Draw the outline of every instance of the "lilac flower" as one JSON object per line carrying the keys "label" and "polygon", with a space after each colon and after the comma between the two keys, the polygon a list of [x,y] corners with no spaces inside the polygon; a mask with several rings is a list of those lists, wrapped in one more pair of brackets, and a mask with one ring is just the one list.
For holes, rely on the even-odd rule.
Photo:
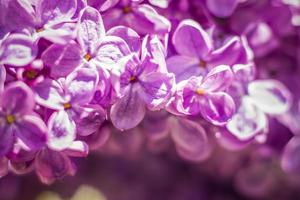
{"label": "lilac flower", "polygon": [[38,39],[42,37],[54,42],[61,43],[66,43],[66,39],[67,40],[73,37],[72,32],[74,25],[72,25],[71,20],[75,13],[77,8],[77,0],[71,0],[66,1],[56,0],[50,1],[44,0],[40,0],[36,1],[34,8],[28,1],[8,0],[4,7],[7,9],[4,15],[6,19],[5,26],[11,31],[27,31],[32,34],[33,34],[36,39]]}
{"label": "lilac flower", "polygon": [[46,142],[46,138],[47,128],[45,124],[41,118],[33,111],[35,104],[33,97],[33,93],[30,88],[21,82],[15,82],[7,86],[1,95],[1,104],[0,119],[1,137],[0,152],[1,156],[7,154],[11,149],[16,141],[19,140],[23,143],[23,147],[27,149],[34,150],[42,148]]}
{"label": "lilac flower", "polygon": [[233,100],[227,93],[223,92],[232,83],[233,79],[233,74],[230,68],[226,65],[222,65],[212,69],[205,77],[200,76],[198,77],[193,76],[187,80],[181,82],[178,86],[177,92],[181,98],[177,100],[179,100],[178,111],[184,114],[192,115],[196,115],[200,113],[207,120],[212,123],[216,125],[222,125],[226,124],[228,120],[232,117],[235,112],[235,105]]}
{"label": "lilac flower", "polygon": [[46,184],[52,184],[55,180],[60,179],[67,175],[74,175],[76,171],[76,167],[72,160],[71,160],[69,156],[74,157],[84,157],[88,155],[88,148],[85,143],[80,141],[73,142],[73,144],[63,151],[56,151],[46,148],[43,149],[37,153],[36,157],[34,162],[37,174],[42,182]]}
{"label": "lilac flower", "polygon": [[238,37],[233,37],[229,40],[222,46],[217,49],[213,49],[214,45],[212,40],[207,32],[196,22],[192,20],[183,20],[178,26],[175,31],[172,38],[172,42],[176,50],[179,55],[175,55],[168,58],[167,62],[168,70],[176,75],[176,81],[179,82],[188,78],[192,76],[204,75],[211,69],[219,65],[227,65],[231,66],[235,64],[242,63],[248,63],[247,59],[241,59],[246,52],[244,45]]}
{"label": "lilac flower", "polygon": [[111,8],[109,7],[104,8],[102,4],[102,9],[107,9],[104,16],[105,22],[107,27],[112,27],[118,25],[124,25],[132,28],[140,34],[145,35],[149,33],[154,34],[165,34],[169,32],[171,27],[169,20],[162,16],[158,14],[154,8],[149,5],[145,4],[138,4],[142,1],[124,0],[119,0],[117,5],[113,4],[115,6]]}
{"label": "lilac flower", "polygon": [[74,41],[70,41],[67,45],[53,44],[45,51],[43,53],[41,57],[45,65],[51,68],[50,76],[55,78],[64,77],[66,76],[78,67],[87,65],[91,67],[96,68],[101,72],[98,73],[107,73],[102,70],[109,70],[117,66],[119,60],[125,56],[129,55],[130,52],[128,47],[124,40],[116,36],[106,36],[101,15],[98,11],[91,7],[86,7],[80,14],[78,24],[78,40],[79,44]]}
{"label": "lilac flower", "polygon": [[146,107],[152,110],[156,110],[160,109],[164,107],[171,96],[173,92],[173,86],[174,76],[171,74],[163,73],[158,70],[159,66],[155,63],[152,60],[149,56],[145,57],[141,62],[136,55],[133,55],[131,59],[128,60],[123,69],[120,76],[121,92],[122,97],[112,106],[110,113],[111,120],[115,127],[119,129],[124,130],[132,128],[136,126],[141,122],[144,117],[146,111]]}
{"label": "lilac flower", "polygon": [[237,113],[233,116],[232,120],[227,123],[227,129],[236,137],[240,140],[245,141],[254,139],[259,134],[265,133],[268,123],[266,115],[267,114],[275,116],[286,113],[291,105],[291,94],[284,85],[277,81],[273,80],[257,80],[252,82],[248,86],[248,95],[243,97],[242,102],[239,108]]}
{"label": "lilac flower", "polygon": [[80,116],[85,109],[86,104],[87,104],[92,100],[98,81],[98,75],[96,71],[92,69],[86,68],[82,68],[78,70],[73,72],[63,80],[57,81],[49,79],[46,79],[42,82],[36,85],[33,89],[37,92],[36,100],[39,104],[58,111],[53,113],[48,121],[49,137],[48,146],[53,149],[58,150],[62,150],[68,148],[72,144],[75,139],[76,135],[76,119],[79,120]]}

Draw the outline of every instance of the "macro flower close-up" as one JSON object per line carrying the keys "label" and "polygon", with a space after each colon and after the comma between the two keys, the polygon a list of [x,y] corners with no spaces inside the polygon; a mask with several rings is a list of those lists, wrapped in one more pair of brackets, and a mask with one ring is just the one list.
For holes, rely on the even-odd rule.
{"label": "macro flower close-up", "polygon": [[300,200],[300,0],[0,0],[0,200],[216,200]]}

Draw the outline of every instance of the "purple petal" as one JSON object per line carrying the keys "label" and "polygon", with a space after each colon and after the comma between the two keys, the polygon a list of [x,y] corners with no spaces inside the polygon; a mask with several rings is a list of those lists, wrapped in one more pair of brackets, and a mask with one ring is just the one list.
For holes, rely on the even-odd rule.
{"label": "purple petal", "polygon": [[71,119],[70,118],[67,112],[63,110],[53,113],[48,122],[48,130],[49,128],[48,135],[48,147],[54,150],[63,150],[69,148],[69,147],[73,142],[76,136],[76,127],[75,122]]}
{"label": "purple petal", "polygon": [[52,1],[44,0],[39,0],[37,3],[36,8],[37,16],[42,24],[51,23],[58,23],[64,21],[66,21],[72,18],[76,11],[77,5],[77,1],[75,0],[70,0],[66,1],[62,0],[50,0]]}
{"label": "purple petal", "polygon": [[57,44],[64,45],[68,44],[71,40],[75,38],[74,34],[75,24],[76,23],[62,23],[58,25],[57,26],[46,29],[44,31],[37,33],[37,38],[43,38],[52,42],[53,43]]}
{"label": "purple petal", "polygon": [[97,51],[96,59],[97,63],[97,66],[102,68],[111,69],[118,66],[116,66],[120,61],[120,60],[126,56],[130,55],[130,50],[128,46],[124,40],[118,37],[114,36],[106,36],[102,41],[98,47],[96,51]]}
{"label": "purple petal", "polygon": [[37,55],[37,46],[35,45],[33,40],[28,36],[21,34],[12,34],[3,41],[0,48],[0,63],[5,64],[11,65],[15,67],[25,66],[26,65],[33,61]]}
{"label": "purple petal", "polygon": [[17,123],[17,127],[15,131],[16,136],[31,150],[35,150],[40,149],[46,144],[47,136],[46,137],[47,129],[47,128],[43,120],[38,117],[29,115],[27,115],[23,117],[21,121]]}
{"label": "purple petal", "polygon": [[[34,26],[36,22],[35,19],[35,13],[33,8],[28,1],[13,0],[9,0],[8,3],[7,7],[2,11],[5,19],[5,25],[9,30],[16,31],[21,31],[25,28],[30,28]],[[1,1],[1,6],[5,5],[4,1]]]}
{"label": "purple petal", "polygon": [[93,99],[97,84],[98,84],[99,79],[97,71],[93,69],[86,68],[82,68],[77,71],[72,72],[66,79],[66,84],[65,82],[66,88],[66,93],[70,94],[71,99],[71,103],[82,105],[88,103]]}
{"label": "purple petal", "polygon": [[215,50],[211,53],[211,57],[209,61],[209,65],[214,67],[218,65],[227,65],[231,66],[238,63],[246,63],[248,62],[247,49],[248,47],[243,44],[241,39],[238,37],[232,37],[232,38],[219,48]]}
{"label": "purple petal", "polygon": [[288,173],[295,174],[299,174],[300,168],[299,151],[300,153],[300,140],[299,136],[295,136],[297,137],[294,137],[289,141],[285,147],[285,148],[284,152],[282,156],[281,165],[284,171]]}
{"label": "purple petal", "polygon": [[205,69],[200,67],[199,62],[199,60],[195,58],[185,56],[177,55],[178,56],[173,56],[168,59],[167,61],[167,65],[169,72],[171,72],[175,74],[176,82],[179,82],[187,79],[193,76],[197,76],[203,74],[204,74]]}
{"label": "purple petal", "polygon": [[107,35],[120,37],[121,38],[126,42],[131,51],[132,52],[139,53],[141,44],[141,39],[139,35],[132,29],[128,27],[122,26],[118,26],[111,28],[107,33]]}
{"label": "purple petal", "polygon": [[204,129],[200,124],[190,120],[182,118],[177,118],[179,119],[171,119],[170,122],[169,126],[171,127],[171,136],[174,141],[176,148],[177,151],[182,158],[193,161],[200,161],[205,159],[209,156],[210,150],[210,146],[206,133]]}
{"label": "purple petal", "polygon": [[6,71],[4,66],[0,65],[0,94],[3,92],[4,88],[4,86],[6,78]]}
{"label": "purple petal", "polygon": [[79,141],[74,141],[69,147],[68,149],[64,150],[64,154],[65,152],[68,156],[77,157],[86,157],[88,154],[89,150],[88,146],[85,142]]}
{"label": "purple petal", "polygon": [[23,115],[33,110],[35,105],[34,96],[33,92],[32,91],[25,83],[18,81],[13,83],[12,83],[7,86],[1,96],[1,103],[2,109],[11,114],[18,114]]}
{"label": "purple petal", "polygon": [[97,10],[93,8],[88,6],[83,10],[79,19],[78,26],[78,36],[79,41],[82,46],[86,51],[87,52],[93,52],[96,45],[98,41],[102,39],[105,35],[105,30],[102,18],[100,14]]}
{"label": "purple petal", "polygon": [[229,17],[234,11],[237,6],[238,2],[238,0],[206,0],[206,3],[208,8],[211,13],[218,17],[225,18],[225,17]]}
{"label": "purple petal", "polygon": [[10,127],[5,126],[1,125],[0,128],[0,157],[2,157],[6,155],[13,147],[15,140],[14,136],[13,135],[12,128]]}
{"label": "purple petal", "polygon": [[152,33],[161,34],[168,33],[170,30],[171,26],[170,21],[166,18],[160,15],[150,6],[145,4],[142,4],[137,6],[137,7],[133,9],[133,14],[132,18],[127,18],[130,26],[131,27],[139,33],[144,34]]}
{"label": "purple petal", "polygon": [[244,97],[242,101],[242,103],[238,111],[227,124],[226,126],[229,132],[237,138],[242,141],[247,141],[254,138],[257,134],[263,133],[264,129],[267,127],[267,123],[268,123],[266,115],[252,103],[249,97]]}
{"label": "purple petal", "polygon": [[115,127],[121,130],[125,130],[133,128],[139,124],[143,119],[145,115],[146,110],[145,103],[141,100],[139,96],[138,91],[135,91],[132,87],[127,89],[130,90],[119,100],[113,105],[110,111],[110,115],[111,119],[112,122]]}
{"label": "purple petal", "polygon": [[109,139],[111,134],[111,128],[107,126],[102,126],[101,128],[97,128],[99,129],[94,133],[84,137],[81,139],[84,140],[88,145],[90,150],[96,150],[100,148],[98,147],[101,147],[106,144],[106,143]]}
{"label": "purple petal", "polygon": [[183,20],[178,26],[174,33],[172,40],[174,46],[177,52],[181,55],[198,58],[200,63],[200,59],[204,60],[212,48],[212,45],[211,40],[209,36],[198,23],[192,20]]}
{"label": "purple petal", "polygon": [[200,110],[203,117],[210,122],[215,125],[223,125],[225,124],[231,119],[235,112],[235,104],[231,96],[230,97],[227,93],[221,92],[217,92],[219,93],[212,93],[206,94],[203,96],[203,100],[201,101],[201,105]]}
{"label": "purple petal", "polygon": [[212,69],[206,76],[203,80],[203,82],[201,86],[205,91],[214,92],[218,91],[222,91],[228,88],[231,84],[234,78],[232,71],[229,66],[224,65],[220,65]]}
{"label": "purple petal", "polygon": [[36,94],[35,98],[37,103],[48,108],[54,109],[58,110],[63,109],[63,103],[65,103],[64,97],[63,99],[64,94],[63,90],[60,84],[54,80],[50,79],[45,79],[44,81],[39,83],[34,86],[34,90],[36,93]]}
{"label": "purple petal", "polygon": [[88,0],[88,5],[89,5],[95,8],[99,9],[100,12],[103,12],[116,5],[120,0]]}
{"label": "purple petal", "polygon": [[73,42],[72,42],[65,45],[53,44],[45,51],[43,53],[41,57],[45,65],[51,68],[51,76],[55,78],[63,77],[68,75],[70,73],[77,67],[81,64],[82,60],[82,55],[81,50],[77,44]]}
{"label": "purple petal", "polygon": [[282,114],[287,111],[290,108],[292,100],[291,94],[287,88],[281,83],[279,81],[273,80],[257,80],[255,81],[250,83],[248,87],[248,92],[255,105],[264,112],[270,114]]}
{"label": "purple petal", "polygon": [[40,151],[36,158],[35,163],[36,171],[40,179],[43,183],[49,184],[53,183],[56,179],[60,179],[67,175],[73,175],[75,172],[75,166],[72,164],[70,159],[64,154],[60,152],[49,150],[51,149],[45,149],[41,151]]}
{"label": "purple petal", "polygon": [[77,0],[77,8],[75,13],[72,18],[75,19],[77,19],[79,17],[80,13],[87,5],[87,1],[85,0]]}
{"label": "purple petal", "polygon": [[144,100],[150,110],[155,110],[163,108],[171,97],[174,92],[174,87],[175,79],[173,74],[165,74],[157,72],[154,72],[142,77],[140,85],[141,83],[143,90],[139,94],[140,98]]}
{"label": "purple petal", "polygon": [[8,172],[8,159],[6,157],[2,157],[1,155],[0,162],[0,177],[4,177]]}

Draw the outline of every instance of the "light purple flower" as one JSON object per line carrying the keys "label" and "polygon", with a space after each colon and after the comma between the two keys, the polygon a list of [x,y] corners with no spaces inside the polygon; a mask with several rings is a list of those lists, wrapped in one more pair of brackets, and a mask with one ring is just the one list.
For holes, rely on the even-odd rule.
{"label": "light purple flower", "polygon": [[246,50],[243,43],[239,37],[233,37],[227,41],[224,45],[214,50],[214,45],[212,40],[210,36],[196,21],[190,20],[183,20],[178,26],[175,31],[172,38],[172,42],[176,51],[180,55],[175,55],[168,58],[167,62],[168,70],[176,75],[176,82],[179,82],[188,78],[192,76],[204,75],[211,69],[219,65],[227,65],[231,66],[235,64],[247,62],[247,60],[240,60],[241,54],[245,54]]}
{"label": "light purple flower", "polygon": [[34,150],[42,148],[45,145],[47,137],[46,138],[47,129],[46,125],[40,117],[33,111],[35,105],[34,98],[34,94],[28,86],[21,82],[15,82],[7,86],[1,95],[1,99],[0,100],[1,104],[0,119],[1,138],[0,151],[1,156],[7,154],[11,149],[16,141],[19,140],[23,143],[23,147],[30,150]]}
{"label": "light purple flower", "polygon": [[122,96],[112,107],[110,113],[111,120],[115,127],[119,129],[124,130],[129,129],[134,127],[140,123],[144,117],[146,111],[146,107],[152,110],[156,110],[160,109],[164,107],[171,96],[173,92],[173,86],[174,76],[171,74],[159,72],[159,66],[155,63],[152,60],[149,56],[145,57],[141,62],[136,55],[133,55],[131,59],[129,59],[121,73],[120,77],[121,91],[120,91]]}
{"label": "light purple flower", "polygon": [[169,32],[171,28],[171,25],[168,19],[157,13],[155,9],[149,5],[145,4],[138,4],[141,2],[137,1],[125,0],[120,0],[118,4],[112,8],[108,9],[105,13],[104,17],[105,21],[107,27],[112,27],[118,25],[122,25],[127,26],[133,29],[139,33],[145,35],[150,33],[153,34],[165,34]]}
{"label": "light purple flower", "polygon": [[229,87],[233,80],[233,74],[231,70],[228,66],[224,65],[219,66],[214,68],[204,77],[201,76],[197,77],[193,76],[189,79],[178,84],[177,92],[182,99],[179,99],[182,109],[177,110],[185,114],[192,115],[196,115],[200,113],[207,120],[212,123],[216,125],[222,125],[226,124],[228,120],[232,117],[235,112],[235,105],[233,99],[223,91]]}
{"label": "light purple flower", "polygon": [[257,80],[250,83],[247,88],[248,94],[242,97],[241,104],[237,112],[233,117],[231,121],[229,121],[227,125],[227,129],[237,138],[242,141],[248,141],[263,133],[266,133],[268,126],[268,122],[266,114],[270,115],[275,116],[281,115],[288,111],[291,105],[292,97],[290,93],[286,87],[281,83],[277,81],[273,80]]}
{"label": "light purple flower", "polygon": [[71,20],[75,13],[77,9],[77,0],[70,0],[66,1],[56,0],[51,1],[45,0],[39,0],[34,3],[37,4],[33,7],[28,1],[8,0],[6,5],[8,10],[5,15],[6,20],[5,24],[8,29],[12,31],[22,31],[27,30],[37,39],[42,37],[47,39],[53,42],[65,44],[67,40],[73,37],[72,30],[75,27]]}
{"label": "light purple flower", "polygon": [[53,149],[58,150],[62,150],[68,148],[72,144],[75,139],[76,135],[76,125],[75,120],[79,118],[82,113],[84,112],[86,104],[88,104],[92,99],[94,95],[95,90],[98,83],[98,76],[97,71],[92,69],[86,68],[82,68],[78,70],[73,72],[63,80],[57,81],[49,79],[46,79],[42,82],[36,85],[33,89],[37,92],[36,99],[37,103],[51,109],[58,110],[53,113],[48,121],[49,137],[48,146]]}
{"label": "light purple flower", "polygon": [[225,17],[229,17],[234,11],[238,4],[239,0],[206,0],[206,5],[209,11],[214,15],[218,17],[225,18]]}

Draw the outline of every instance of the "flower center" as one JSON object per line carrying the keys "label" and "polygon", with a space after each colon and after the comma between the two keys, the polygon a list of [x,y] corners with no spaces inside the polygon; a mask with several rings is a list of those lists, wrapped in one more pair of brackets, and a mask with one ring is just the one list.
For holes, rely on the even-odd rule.
{"label": "flower center", "polygon": [[196,93],[199,95],[204,95],[205,94],[205,90],[200,88],[196,90]]}
{"label": "flower center", "polygon": [[127,14],[131,12],[132,10],[133,9],[129,6],[124,6],[123,11],[124,14]]}
{"label": "flower center", "polygon": [[24,76],[29,79],[33,79],[37,76],[38,72],[36,70],[32,69],[28,70],[27,69],[24,73]]}
{"label": "flower center", "polygon": [[137,80],[135,76],[131,76],[129,79],[129,82],[132,83],[136,82],[136,80]]}
{"label": "flower center", "polygon": [[199,65],[201,68],[206,68],[207,62],[203,60],[200,60]]}
{"label": "flower center", "polygon": [[84,58],[86,61],[90,61],[92,57],[88,52],[85,56],[84,54]]}
{"label": "flower center", "polygon": [[42,28],[38,28],[37,27],[36,32],[39,33],[45,30],[45,28],[41,27]]}
{"label": "flower center", "polygon": [[6,116],[6,120],[8,124],[11,124],[15,122],[15,117],[12,115],[10,114]]}
{"label": "flower center", "polygon": [[65,110],[69,109],[73,106],[69,103],[64,103],[63,106]]}

